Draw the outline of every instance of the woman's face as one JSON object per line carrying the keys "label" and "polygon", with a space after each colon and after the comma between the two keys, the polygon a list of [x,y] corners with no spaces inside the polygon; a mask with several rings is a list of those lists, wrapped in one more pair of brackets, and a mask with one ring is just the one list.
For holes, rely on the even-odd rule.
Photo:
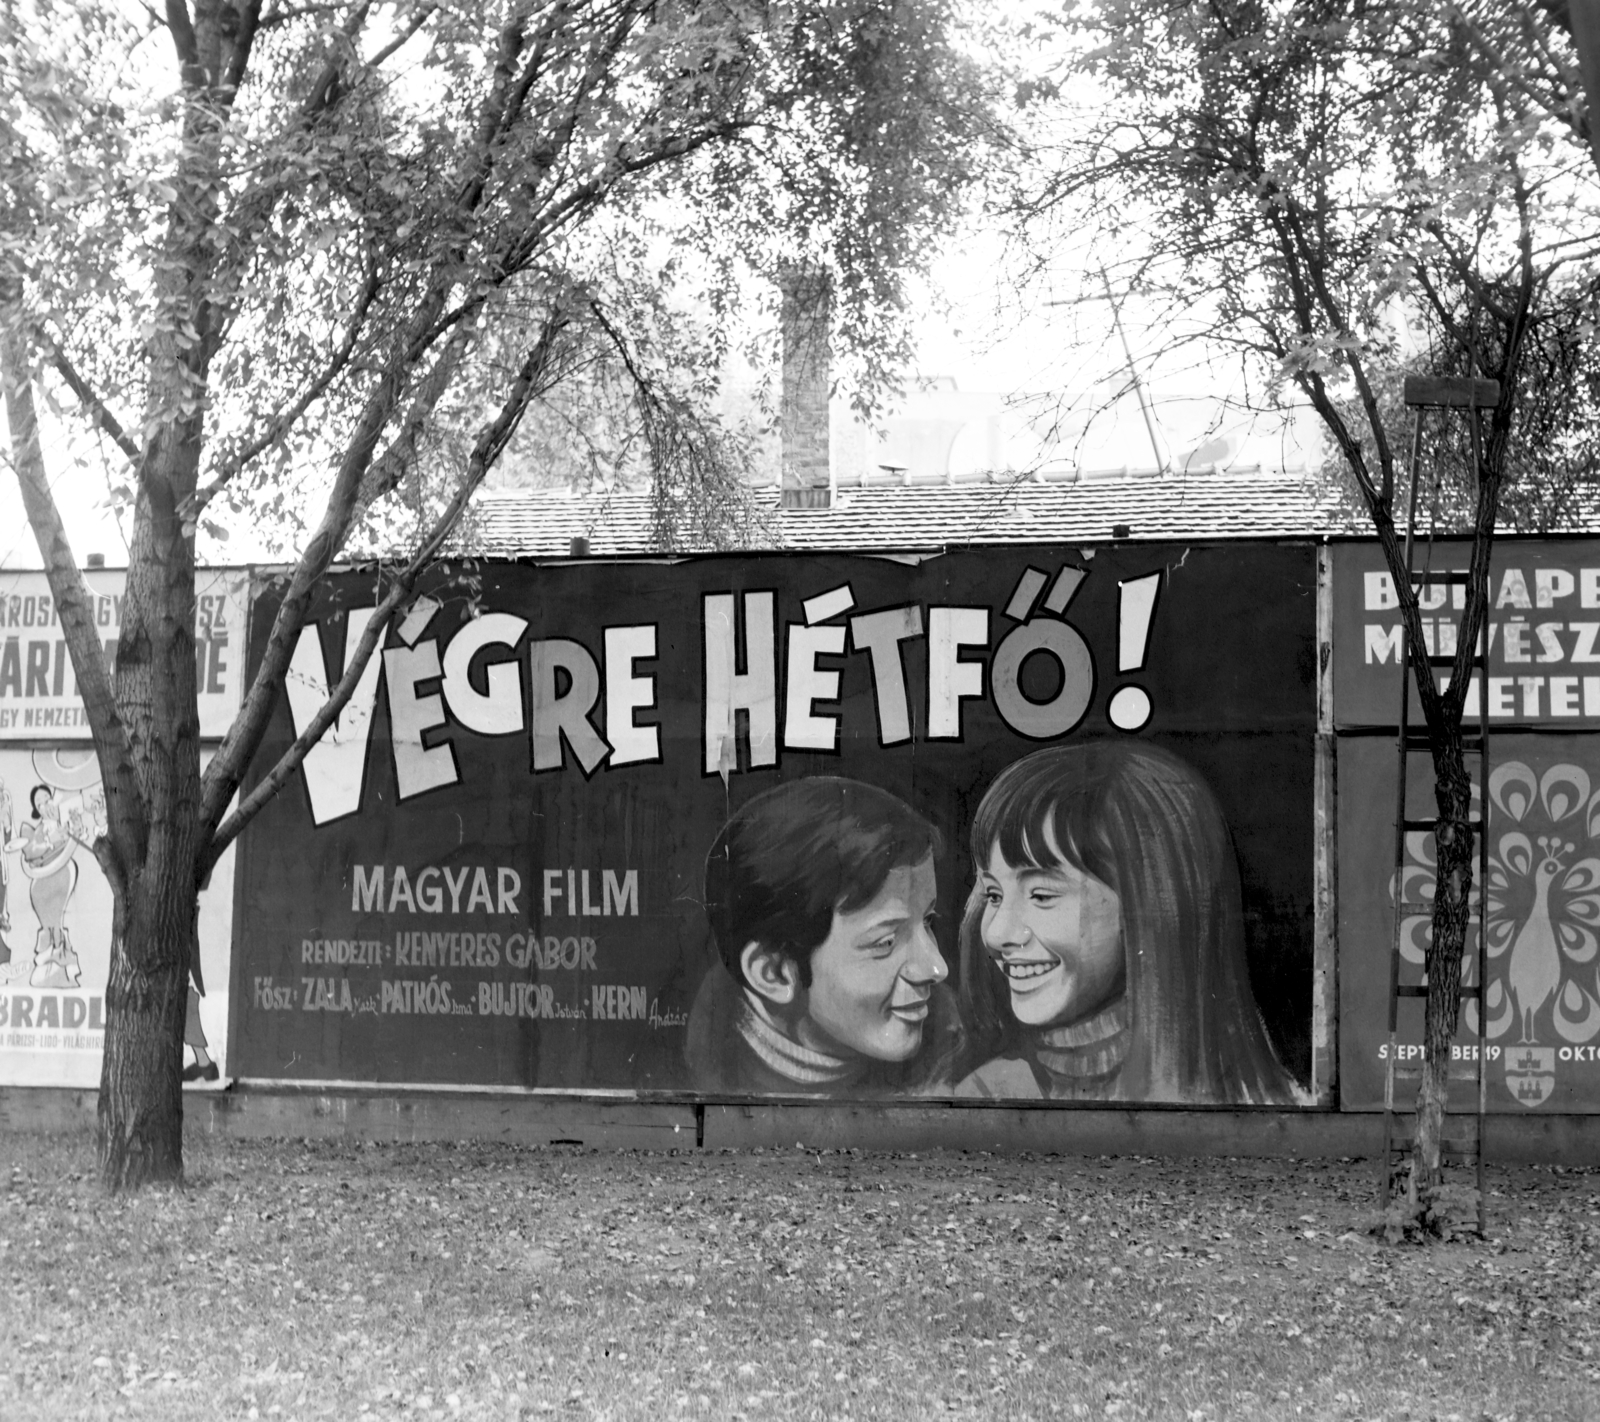
{"label": "woman's face", "polygon": [[1033,1026],[1067,1024],[1088,1017],[1120,996],[1126,984],[1120,897],[1106,883],[1068,864],[1052,842],[1053,867],[1011,866],[995,847],[980,879],[985,899],[980,932],[984,947],[1006,979],[1013,1013],[1020,1022]]}

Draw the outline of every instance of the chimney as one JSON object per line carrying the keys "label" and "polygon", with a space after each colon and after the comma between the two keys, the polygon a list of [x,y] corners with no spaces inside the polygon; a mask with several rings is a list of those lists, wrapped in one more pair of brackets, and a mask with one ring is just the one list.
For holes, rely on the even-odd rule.
{"label": "chimney", "polygon": [[831,280],[826,270],[793,264],[780,275],[782,340],[781,463],[780,508],[828,508],[832,502],[829,411],[831,385],[829,329],[831,310]]}

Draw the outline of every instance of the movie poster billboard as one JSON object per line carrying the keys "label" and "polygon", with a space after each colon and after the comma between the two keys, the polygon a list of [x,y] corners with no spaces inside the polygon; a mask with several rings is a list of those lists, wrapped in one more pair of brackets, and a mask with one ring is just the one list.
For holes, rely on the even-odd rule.
{"label": "movie poster billboard", "polygon": [[[90,747],[0,748],[0,1084],[92,1088],[99,1086],[112,929],[112,894],[91,846],[105,828],[105,803],[98,763]],[[184,1081],[203,1087],[220,1084],[226,1061],[234,854],[231,849],[220,859],[199,904],[200,961],[190,983],[185,1030]]]}
{"label": "movie poster billboard", "polygon": [[[1500,540],[1493,547],[1489,583],[1487,692],[1478,674],[1470,680],[1465,717],[1476,722],[1484,695],[1490,727],[1525,726],[1561,731],[1600,729],[1600,540]],[[1401,632],[1397,593],[1378,543],[1337,544],[1333,549],[1334,713],[1339,729],[1393,726],[1399,716]],[[1423,634],[1430,654],[1455,655],[1465,595],[1463,583],[1429,582],[1420,586]],[[1443,541],[1417,545],[1415,565],[1435,573],[1468,570],[1470,543]],[[1411,719],[1421,720],[1415,689],[1411,689]],[[1441,667],[1436,674],[1447,683],[1450,669]]]}
{"label": "movie poster billboard", "polygon": [[[1476,756],[1468,759],[1474,775],[1474,817],[1486,811],[1488,842],[1485,1039],[1489,1110],[1505,1112],[1571,1113],[1600,1111],[1600,737],[1508,734],[1493,738],[1485,805]],[[1349,1110],[1382,1107],[1388,1052],[1387,1018],[1389,957],[1395,931],[1395,903],[1422,904],[1433,898],[1435,860],[1431,834],[1407,833],[1401,874],[1395,872],[1393,831],[1397,754],[1389,738],[1344,738],[1339,747],[1339,891],[1341,1099]],[[1414,1099],[1422,1056],[1422,998],[1401,999],[1395,1060],[1400,1101]],[[1450,1066],[1454,1091],[1475,1084],[1479,1002],[1466,999]],[[1431,923],[1422,912],[1400,922],[1401,982],[1420,984]],[[1408,792],[1410,812],[1425,816],[1433,805],[1431,760],[1412,756]],[[1476,916],[1469,937],[1464,983],[1475,984]]]}
{"label": "movie poster billboard", "polygon": [[[754,1097],[933,1097],[1283,1106],[1307,1102],[1312,1025],[1316,555],[1312,547],[1229,544],[989,549],[924,556],[773,555],[531,566],[477,562],[439,569],[391,626],[342,716],[240,841],[231,1052],[241,1078]],[[376,604],[372,574],[334,576],[294,648],[288,681],[253,774],[262,776],[317,711]],[[268,593],[252,609],[252,659],[258,658],[276,606]]]}
{"label": "movie poster billboard", "polygon": [[[0,742],[88,743],[90,733],[54,600],[43,572],[0,572]],[[249,577],[240,570],[198,570],[196,577],[196,673],[202,738],[221,738],[231,723],[239,702]],[[83,573],[93,602],[95,620],[109,665],[114,658],[121,628],[125,572],[102,569]]]}

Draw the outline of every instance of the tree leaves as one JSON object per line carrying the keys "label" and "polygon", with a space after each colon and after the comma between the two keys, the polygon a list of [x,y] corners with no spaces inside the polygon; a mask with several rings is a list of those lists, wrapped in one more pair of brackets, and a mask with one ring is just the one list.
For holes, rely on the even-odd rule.
{"label": "tree leaves", "polygon": [[[863,391],[881,387],[904,341],[898,282],[924,255],[981,150],[988,98],[979,69],[950,48],[951,10],[940,0],[769,13],[764,8],[535,3],[500,21],[440,6],[364,7],[335,22],[324,12],[280,11],[231,62],[248,66],[250,83],[217,99],[221,121],[194,124],[208,98],[151,101],[163,81],[137,28],[109,29],[74,9],[34,0],[12,14],[18,118],[56,133],[52,151],[30,148],[11,179],[32,184],[38,200],[7,222],[32,309],[95,388],[142,412],[144,438],[205,412],[208,440],[198,482],[217,491],[238,479],[237,507],[273,508],[286,462],[311,477],[293,501],[302,508],[340,456],[342,438],[395,360],[419,370],[447,326],[408,324],[431,292],[447,325],[469,319],[499,292],[503,312],[536,304],[551,265],[588,282],[579,233],[615,221],[661,231],[721,275],[711,311],[726,311],[749,270],[769,269],[798,242],[824,254],[850,296],[839,344]],[[651,274],[637,267],[603,297],[623,310]],[[492,370],[473,353],[461,369],[486,394]],[[65,20],[53,51],[33,42],[54,16]],[[447,479],[452,455],[434,443],[435,473]],[[695,420],[714,419],[714,408],[697,398]],[[118,66],[117,45],[139,62]]]}
{"label": "tree leaves", "polygon": [[[263,10],[261,0],[172,1],[159,16],[60,0],[14,0],[0,9],[0,339],[19,470],[86,703],[113,813],[103,851],[122,923],[192,922],[194,888],[253,812],[295,772],[307,745],[291,747],[230,812],[264,732],[314,585],[361,531],[403,533],[406,548],[360,651],[370,657],[392,609],[445,542],[533,404],[601,359],[614,389],[624,381],[655,491],[659,542],[724,537],[744,520],[746,440],[717,418],[713,358],[673,368],[689,331],[710,327],[709,353],[727,354],[740,286],[798,249],[832,266],[855,300],[840,337],[874,388],[905,339],[898,294],[966,175],[967,143],[985,97],[977,68],[953,46],[948,0],[709,6],[642,0],[544,0],[482,8],[412,2]],[[109,687],[36,436],[32,389],[48,369],[136,467],[124,630]],[[201,778],[194,749],[192,607],[197,534],[217,541],[239,526],[272,529],[295,568],[237,718]],[[113,975],[131,983],[107,1017],[108,1107],[100,1138],[107,1181],[121,1185],[180,1166],[179,1082],[146,1052],[118,1055],[128,1002],[173,940],[135,928],[113,945]],[[712,274],[712,300],[696,314],[647,297],[662,276],[638,233],[661,238]],[[126,902],[129,889],[165,899],[158,908]],[[332,695],[348,697],[357,664]]]}

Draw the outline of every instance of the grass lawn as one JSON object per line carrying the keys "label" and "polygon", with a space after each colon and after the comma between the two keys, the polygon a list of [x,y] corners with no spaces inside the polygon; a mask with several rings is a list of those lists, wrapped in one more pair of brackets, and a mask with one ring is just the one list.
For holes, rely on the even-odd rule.
{"label": "grass lawn", "polygon": [[188,1189],[111,1200],[97,1188],[88,1138],[12,1134],[0,1140],[0,1419],[208,1419],[882,1417],[1593,1419],[1600,1416],[1600,1173],[1512,1167],[1493,1171],[1489,1243],[1379,1247],[1359,1232],[1373,1214],[1369,1164],[783,1152],[647,1154],[482,1146],[376,1146],[191,1140]]}

